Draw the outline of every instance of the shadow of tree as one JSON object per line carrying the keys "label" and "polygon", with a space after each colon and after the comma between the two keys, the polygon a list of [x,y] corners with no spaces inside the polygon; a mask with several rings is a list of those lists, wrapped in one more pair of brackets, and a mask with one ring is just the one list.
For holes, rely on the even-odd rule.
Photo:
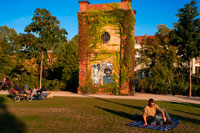
{"label": "shadow of tree", "polygon": [[197,114],[188,112],[177,110],[173,110],[175,111],[188,114],[193,115],[200,116],[200,114]]}
{"label": "shadow of tree", "polygon": [[109,109],[104,108],[96,106],[95,107],[103,110],[108,112],[119,116],[122,117],[132,120],[134,120],[133,117],[133,116],[134,115],[130,114],[120,111],[116,111]]}
{"label": "shadow of tree", "polygon": [[142,111],[143,109],[143,107],[140,107],[138,106],[125,104],[116,102],[110,100],[97,97],[93,96],[87,96],[90,97],[95,98],[103,101],[112,103],[126,107],[132,108]]}
{"label": "shadow of tree", "polygon": [[26,131],[26,127],[24,123],[19,120],[13,115],[8,111],[6,105],[4,103],[5,99],[1,97],[0,98],[0,132],[5,133],[25,133]]}
{"label": "shadow of tree", "polygon": [[[100,107],[95,106],[97,107],[95,108],[98,108],[114,114],[117,115],[133,120],[134,120],[133,116],[132,114],[128,114],[124,112],[120,112],[122,111],[118,112],[113,110]],[[188,117],[175,114],[170,114],[171,118],[179,119],[180,120],[193,123],[195,124],[199,123],[199,120],[197,119],[195,119]],[[142,110],[143,108],[143,107],[132,105],[128,105],[121,103],[116,102],[101,98],[92,96],[88,96],[91,97],[101,100],[112,103],[127,107],[133,108],[138,110]],[[182,103],[173,103],[179,105],[192,106],[194,107],[193,105],[195,105],[195,107],[200,107],[198,106],[200,105],[193,104],[191,105],[192,104]],[[196,114],[196,115],[200,116],[197,114]]]}
{"label": "shadow of tree", "polygon": [[195,119],[183,116],[180,115],[170,114],[171,118],[173,118],[178,119],[183,121],[192,123],[197,124],[199,123],[199,120],[197,119]]}
{"label": "shadow of tree", "polygon": [[200,108],[200,105],[198,104],[186,103],[182,103],[174,102],[170,102],[170,103],[179,105],[190,106]]}

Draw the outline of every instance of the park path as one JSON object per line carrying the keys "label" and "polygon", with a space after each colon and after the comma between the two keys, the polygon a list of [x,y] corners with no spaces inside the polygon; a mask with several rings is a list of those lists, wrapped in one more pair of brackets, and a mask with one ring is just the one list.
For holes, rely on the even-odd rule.
{"label": "park path", "polygon": [[[118,99],[127,99],[144,100],[149,100],[147,99],[152,98],[157,101],[166,101],[182,103],[187,103],[200,104],[200,97],[192,97],[190,98],[186,96],[176,95],[161,95],[153,94],[141,93],[137,93],[133,96],[122,96],[108,95],[92,94],[88,94],[82,95],[70,92],[64,91],[53,91],[51,92],[53,96],[59,96],[76,97],[86,97],[90,98],[94,97],[96,98],[100,98],[111,99],[109,98]],[[8,91],[0,91],[0,95],[3,94],[8,94]]]}

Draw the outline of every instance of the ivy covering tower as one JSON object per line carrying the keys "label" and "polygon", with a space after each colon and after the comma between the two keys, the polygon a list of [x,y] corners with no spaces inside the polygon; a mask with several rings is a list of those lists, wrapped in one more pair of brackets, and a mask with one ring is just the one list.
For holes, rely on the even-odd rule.
{"label": "ivy covering tower", "polygon": [[79,28],[79,84],[78,93],[101,93],[124,94],[130,94],[129,85],[129,78],[134,75],[134,66],[135,62],[134,51],[134,37],[135,15],[135,11],[131,9],[131,4],[132,0],[121,0],[121,3],[97,4],[91,4],[87,1],[79,1],[80,5],[80,11],[78,12]]}

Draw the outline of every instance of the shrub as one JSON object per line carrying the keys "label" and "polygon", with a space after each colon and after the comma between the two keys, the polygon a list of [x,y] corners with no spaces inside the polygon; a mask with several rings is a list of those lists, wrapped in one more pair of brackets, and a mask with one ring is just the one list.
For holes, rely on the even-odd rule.
{"label": "shrub", "polygon": [[144,79],[139,79],[137,83],[137,88],[141,90],[141,93],[147,92],[147,91],[149,87],[149,82],[147,77],[142,78]]}
{"label": "shrub", "polygon": [[187,83],[186,85],[176,84],[174,85],[172,85],[172,94],[175,95],[186,95],[186,92],[188,87]]}

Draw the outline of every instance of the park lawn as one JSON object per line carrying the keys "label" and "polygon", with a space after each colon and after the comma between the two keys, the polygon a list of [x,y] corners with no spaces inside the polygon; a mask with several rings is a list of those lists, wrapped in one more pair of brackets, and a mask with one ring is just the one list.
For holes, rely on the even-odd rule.
{"label": "park lawn", "polygon": [[[9,132],[19,132],[38,133],[42,133],[49,132],[47,133],[66,132],[82,132],[86,133],[91,132],[127,132],[125,133],[134,132],[159,132],[155,130],[136,128],[127,125],[133,121],[132,116],[136,113],[141,114],[143,108],[147,101],[137,100],[115,99],[105,99],[90,97],[86,98],[68,97],[54,97],[53,99],[41,100],[36,100],[29,102],[25,100],[21,101],[18,103],[14,102],[12,99],[5,95],[0,95],[0,133]],[[179,125],[175,128],[169,132],[200,132],[200,105],[183,103],[163,102],[158,101],[157,104],[167,109],[173,119],[174,118],[179,119]]]}

